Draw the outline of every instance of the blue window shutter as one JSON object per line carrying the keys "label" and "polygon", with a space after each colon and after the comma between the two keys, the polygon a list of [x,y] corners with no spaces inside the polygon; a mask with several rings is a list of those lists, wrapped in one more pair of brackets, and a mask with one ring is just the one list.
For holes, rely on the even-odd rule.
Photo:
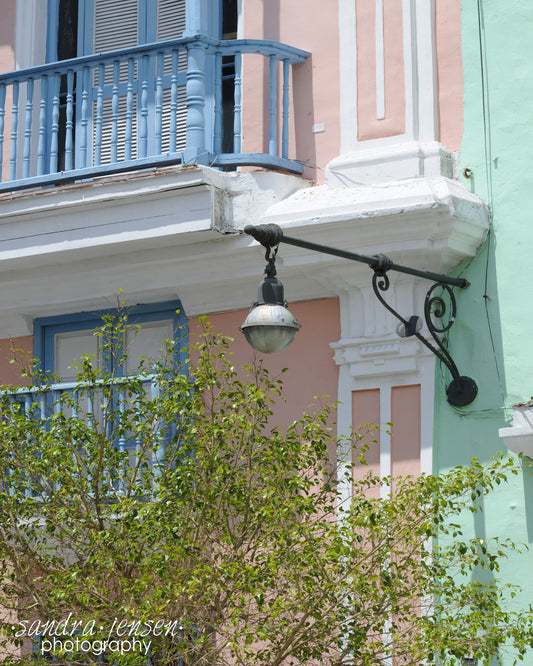
{"label": "blue window shutter", "polygon": [[[116,309],[107,311],[85,312],[73,314],[39,318],[34,321],[34,357],[40,360],[42,370],[49,372],[55,372],[58,367],[56,356],[58,352],[58,336],[66,336],[70,333],[78,332],[82,333],[92,331],[102,325],[102,315],[107,314],[117,314]],[[159,303],[148,304],[127,308],[128,323],[133,326],[149,326],[158,322],[172,321],[170,328],[179,344],[176,351],[176,362],[184,362],[188,353],[184,349],[187,345],[187,319],[179,300]],[[107,367],[108,370],[113,370],[120,375],[123,369]],[[74,359],[67,359],[68,363]]]}
{"label": "blue window shutter", "polygon": [[186,7],[185,0],[158,0],[157,9],[156,41],[161,41],[181,37],[185,29],[186,15]]}

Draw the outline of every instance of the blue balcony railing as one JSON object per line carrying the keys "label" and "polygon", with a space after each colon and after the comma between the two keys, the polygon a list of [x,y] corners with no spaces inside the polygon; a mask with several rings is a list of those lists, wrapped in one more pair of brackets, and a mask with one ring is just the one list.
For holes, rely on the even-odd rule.
{"label": "blue balcony railing", "polygon": [[[154,478],[158,477],[167,455],[167,448],[176,436],[176,425],[172,422],[168,423],[150,408],[150,403],[159,399],[162,376],[156,373],[95,381],[90,384],[75,382],[63,382],[37,387],[20,388],[0,393],[0,409],[3,419],[9,419],[11,414],[23,417],[30,432],[39,433],[54,427],[54,419],[58,417],[84,422],[88,430],[99,436],[103,436],[127,459],[130,470],[137,470],[147,465],[152,469]],[[42,499],[50,489],[50,480],[45,478],[39,479],[34,474],[21,476],[17,459],[18,453],[14,451],[13,460],[3,472],[3,481],[12,492],[18,491],[21,495]],[[116,470],[113,475],[110,471],[105,482],[111,496],[132,492],[132,475],[118,474]],[[145,402],[145,409],[140,405]]]}
{"label": "blue balcony railing", "polygon": [[[309,53],[275,42],[249,39],[220,41],[201,36],[171,40],[52,63],[0,75],[0,192],[73,181],[100,175],[177,163],[231,167],[253,165],[299,173],[303,166],[289,157],[289,114],[291,91],[291,66],[305,61]],[[247,153],[242,151],[242,113],[243,59],[260,56],[265,63],[268,124],[265,152]],[[244,71],[263,92],[263,75],[258,76],[257,60],[254,67]]]}

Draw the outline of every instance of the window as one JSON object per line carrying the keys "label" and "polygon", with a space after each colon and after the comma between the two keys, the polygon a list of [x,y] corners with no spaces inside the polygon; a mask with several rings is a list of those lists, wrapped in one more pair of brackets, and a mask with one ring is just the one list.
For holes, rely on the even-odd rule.
{"label": "window", "polygon": [[[43,425],[47,427],[47,419],[54,413],[60,412],[68,418],[75,416],[99,425],[101,432],[111,433],[116,424],[114,414],[126,412],[126,416],[130,421],[127,429],[113,435],[113,444],[119,451],[127,453],[132,468],[144,463],[157,464],[164,459],[169,442],[173,441],[176,431],[176,424],[158,416],[152,422],[153,413],[137,407],[137,398],[142,394],[153,400],[160,394],[160,368],[154,375],[152,361],[156,361],[167,352],[166,340],[174,341],[173,360],[176,372],[183,372],[188,354],[187,344],[187,321],[178,301],[113,310],[42,318],[35,321],[34,336],[34,351],[46,376],[53,374],[49,392],[44,395],[27,391],[18,394],[15,400],[23,409],[39,418],[45,418]],[[91,355],[93,368],[104,371],[102,375],[98,374],[96,383],[80,381],[78,368],[82,355]],[[106,327],[105,334],[95,335],[95,330],[112,321],[117,318],[117,354],[109,354],[108,338],[114,335],[113,326]],[[121,377],[139,375],[140,385],[135,383],[136,394],[127,389]],[[143,450],[143,436],[136,426],[147,422],[149,435],[147,449]],[[123,480],[118,478],[115,488],[120,492],[124,491]],[[127,315],[126,328],[122,315]],[[105,375],[110,372],[112,379]]]}
{"label": "window", "polygon": [[[186,341],[186,318],[178,301],[153,304],[147,304],[124,309],[128,323],[124,343],[128,353],[123,361],[119,364],[111,358],[104,358],[102,351],[102,338],[93,334],[95,329],[103,325],[103,315],[119,315],[118,311],[83,312],[79,314],[40,318],[35,321],[34,332],[34,356],[40,360],[42,370],[57,375],[62,381],[69,382],[76,380],[75,362],[84,354],[93,356],[98,366],[113,372],[116,376],[137,374],[142,357],[157,360],[166,339],[175,339],[180,343],[175,346],[181,348]],[[178,356],[184,352],[177,350]]]}

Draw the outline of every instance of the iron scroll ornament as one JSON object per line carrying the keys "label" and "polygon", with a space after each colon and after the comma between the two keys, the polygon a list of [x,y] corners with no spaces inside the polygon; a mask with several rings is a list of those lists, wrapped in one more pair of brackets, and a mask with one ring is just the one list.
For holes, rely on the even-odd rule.
{"label": "iron scroll ornament", "polygon": [[[424,306],[424,317],[426,325],[436,345],[426,339],[420,332],[422,320],[414,314],[408,321],[392,308],[383,297],[382,293],[389,289],[390,283],[387,273],[388,267],[382,263],[387,258],[382,255],[377,257],[372,280],[373,290],[380,303],[403,324],[403,332],[402,337],[409,337],[414,336],[428,348],[448,369],[453,377],[446,390],[447,400],[452,406],[461,407],[469,405],[477,396],[478,390],[476,382],[470,377],[460,375],[456,364],[440,338],[445,333],[452,327],[456,316],[456,300],[452,289],[449,285],[441,283],[435,283],[427,290]],[[435,294],[436,289],[442,289],[444,294]],[[445,294],[449,301],[449,307],[446,301]]]}

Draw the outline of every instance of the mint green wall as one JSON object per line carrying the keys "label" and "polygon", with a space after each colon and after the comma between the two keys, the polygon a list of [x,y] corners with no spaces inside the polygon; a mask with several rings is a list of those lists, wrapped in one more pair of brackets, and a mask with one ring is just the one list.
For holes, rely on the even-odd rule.
{"label": "mint green wall", "polygon": [[[504,448],[497,429],[509,425],[512,405],[529,399],[533,394],[533,136],[533,5],[530,0],[462,0],[462,35],[464,82],[464,130],[459,162],[460,181],[491,205],[493,221],[489,237],[475,259],[462,267],[461,274],[471,282],[471,287],[458,295],[458,316],[450,335],[450,349],[461,372],[476,378],[480,393],[471,407],[456,411],[446,403],[444,389],[448,377],[444,369],[437,381],[435,428],[435,466],[437,472],[468,461],[474,456],[485,460]],[[488,501],[483,515],[472,521],[470,529],[481,537],[509,537],[518,542],[533,544],[533,473],[525,468]],[[522,602],[529,604],[533,595],[533,545],[531,553],[508,560],[501,574],[505,579],[523,586]],[[462,175],[464,168],[471,171],[471,179]],[[512,663],[502,655],[501,664]]]}

